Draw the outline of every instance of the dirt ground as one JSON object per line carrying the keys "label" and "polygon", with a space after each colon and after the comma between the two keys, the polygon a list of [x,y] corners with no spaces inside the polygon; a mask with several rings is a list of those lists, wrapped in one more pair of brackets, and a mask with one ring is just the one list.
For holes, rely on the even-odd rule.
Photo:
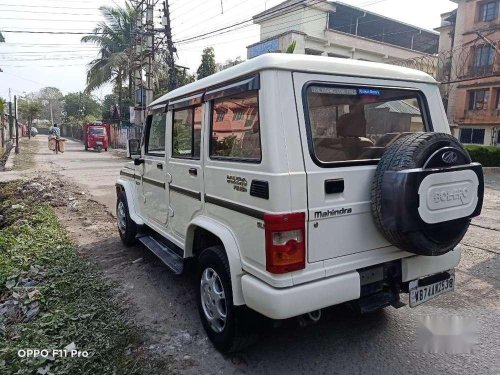
{"label": "dirt ground", "polygon": [[[36,158],[37,166],[28,172],[29,177],[35,174],[49,175],[63,185],[65,202],[55,209],[61,221],[68,229],[79,248],[81,255],[98,265],[105,277],[117,284],[117,293],[123,294],[123,301],[134,313],[131,319],[144,328],[145,347],[153,353],[171,359],[174,371],[185,374],[207,373],[212,374],[340,373],[435,374],[500,374],[500,278],[500,173],[486,174],[487,185],[483,215],[473,220],[473,225],[463,242],[463,256],[457,271],[457,286],[455,292],[444,295],[415,309],[405,307],[397,310],[390,307],[379,314],[362,317],[356,316],[343,306],[327,309],[322,320],[316,325],[303,328],[293,319],[284,322],[264,335],[256,346],[236,355],[224,356],[214,350],[208,341],[199,320],[194,296],[196,286],[191,275],[175,276],[156,258],[140,245],[126,249],[119,240],[113,215],[115,194],[114,183],[124,160],[110,154],[79,152],[79,143],[70,143],[63,157],[50,155],[41,144]],[[420,316],[435,314],[455,314],[474,318],[480,325],[479,342],[475,353],[450,356],[425,354],[416,350],[415,333]]]}

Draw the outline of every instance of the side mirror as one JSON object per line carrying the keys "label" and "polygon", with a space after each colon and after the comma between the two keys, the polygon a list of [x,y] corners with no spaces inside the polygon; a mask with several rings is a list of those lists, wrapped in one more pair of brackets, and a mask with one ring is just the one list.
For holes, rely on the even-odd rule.
{"label": "side mirror", "polygon": [[140,140],[136,139],[130,139],[129,141],[128,139],[128,144],[127,157],[132,159],[135,160],[140,158],[141,156],[141,147]]}

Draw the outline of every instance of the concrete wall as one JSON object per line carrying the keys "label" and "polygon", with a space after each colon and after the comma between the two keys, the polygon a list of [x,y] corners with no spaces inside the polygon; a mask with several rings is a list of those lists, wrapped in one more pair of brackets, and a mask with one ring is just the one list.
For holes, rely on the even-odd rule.
{"label": "concrete wall", "polygon": [[[479,21],[479,11],[480,5],[484,1],[474,0],[455,0],[458,4],[456,25],[455,30],[454,55],[455,65],[451,72],[451,81],[461,80],[462,82],[455,83],[448,85],[449,96],[448,107],[448,116],[450,123],[456,125],[460,128],[485,128],[485,145],[494,145],[492,138],[496,129],[500,129],[500,118],[499,113],[496,109],[496,101],[500,88],[500,79],[498,75],[500,63],[500,59],[497,53],[494,72],[497,76],[491,77],[480,77],[474,78],[470,76],[468,67],[472,64],[473,54],[472,46],[485,43],[477,37],[476,30],[486,34],[491,41],[500,41],[500,16],[495,20],[488,22]],[[488,109],[469,111],[469,101],[470,91],[479,89],[488,89],[490,93]],[[449,48],[445,29],[440,30],[443,44],[440,48],[440,52]],[[497,30],[492,33],[490,29]],[[468,56],[468,61],[463,57]],[[455,133],[458,137],[459,130]],[[472,47],[463,47],[468,45]]]}
{"label": "concrete wall", "polygon": [[327,9],[335,9],[330,5],[315,5],[317,6],[299,7],[296,10],[288,9],[282,12],[273,13],[271,17],[263,17],[263,19],[258,21],[261,26],[260,35],[260,39],[264,40],[276,35],[284,33],[288,31],[302,31],[313,37],[322,37],[327,24],[327,18],[328,16]]}

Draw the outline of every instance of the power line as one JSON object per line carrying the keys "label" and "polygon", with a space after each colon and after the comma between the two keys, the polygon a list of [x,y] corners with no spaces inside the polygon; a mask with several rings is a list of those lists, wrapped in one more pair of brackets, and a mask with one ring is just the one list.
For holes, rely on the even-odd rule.
{"label": "power line", "polygon": [[[231,29],[232,28],[243,25],[249,22],[253,21],[253,17],[248,19],[235,23],[231,25],[214,30],[198,35],[182,39],[175,42],[178,43],[184,43],[193,40],[197,40],[210,35]],[[293,12],[297,10],[288,10],[287,12],[283,12],[283,10],[288,9],[294,8],[296,5],[301,3],[295,2],[291,4],[280,8],[275,9],[275,10],[268,13],[267,15],[272,15],[279,12],[281,16],[287,14],[288,14]],[[321,3],[324,0],[316,0],[315,2],[305,5],[308,7]]]}
{"label": "power line", "polygon": [[3,33],[16,33],[37,34],[50,34],[71,35],[87,35],[91,34],[96,35],[102,35],[105,33],[99,32],[101,33],[97,32],[98,33],[92,31],[84,32],[59,31],[39,31],[17,30],[0,30]]}
{"label": "power line", "polygon": [[[38,67],[43,67],[50,68],[55,67],[59,68],[64,67],[85,66],[89,65],[85,63],[86,64],[72,64],[52,65],[35,65]],[[3,65],[2,63],[2,67],[19,68],[31,68],[34,66],[32,65]]]}
{"label": "power line", "polygon": [[10,7],[25,8],[23,7],[30,8],[34,8],[55,9],[60,9],[81,10],[98,10],[97,8],[93,7],[78,7],[58,6],[52,6],[42,5],[44,6],[38,5],[24,5],[4,4],[0,4],[0,6]]}
{"label": "power line", "polygon": [[[200,25],[199,19],[202,18],[206,19],[210,19],[210,15],[209,17],[202,10],[199,15],[194,17],[189,17],[189,24],[184,28],[177,32],[173,33],[173,36],[178,37],[179,33],[184,33],[187,31],[193,32],[193,28],[193,27],[189,25]],[[229,12],[237,7],[241,7],[245,3],[250,0],[244,0],[239,3],[225,10],[224,14],[226,17]],[[222,15],[218,10],[211,19],[213,19],[218,17]],[[202,28],[205,29],[210,25],[206,25],[204,21]],[[176,19],[180,17],[181,16],[172,18],[172,23]],[[182,21],[180,25],[185,25]],[[200,28],[195,31],[199,30]]]}
{"label": "power line", "polygon": [[[21,20],[26,21],[38,21],[59,22],[82,22],[87,23],[94,22],[98,22],[101,20],[90,20],[70,19],[72,20],[64,19],[59,19],[29,18],[24,18]],[[4,18],[0,18],[0,20],[19,20],[19,18],[13,17],[2,17]]]}
{"label": "power line", "polygon": [[80,13],[62,12],[36,11],[26,10],[22,10],[8,9],[6,10],[2,10],[2,12],[17,13],[22,13],[41,14],[62,15],[66,15],[85,16],[96,16],[96,14],[94,13]]}

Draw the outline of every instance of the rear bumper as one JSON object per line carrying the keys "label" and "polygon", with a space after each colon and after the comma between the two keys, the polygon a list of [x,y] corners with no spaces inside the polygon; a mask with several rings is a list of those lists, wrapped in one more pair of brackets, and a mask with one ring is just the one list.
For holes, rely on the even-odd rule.
{"label": "rear bumper", "polygon": [[[248,274],[243,275],[241,279],[242,294],[246,305],[252,309],[272,319],[285,319],[349,301],[360,299],[361,290],[359,273],[354,271],[286,288],[275,288],[253,276]],[[461,256],[461,247],[457,246],[454,250],[444,255],[435,257],[415,256],[401,259],[401,269],[402,283],[455,268],[459,263]]]}
{"label": "rear bumper", "polygon": [[285,319],[352,300],[360,298],[360,278],[358,272],[351,272],[345,274],[288,288],[279,289],[274,288],[254,277],[248,274],[243,276],[241,280],[243,296],[247,306],[256,311],[272,319]]}

